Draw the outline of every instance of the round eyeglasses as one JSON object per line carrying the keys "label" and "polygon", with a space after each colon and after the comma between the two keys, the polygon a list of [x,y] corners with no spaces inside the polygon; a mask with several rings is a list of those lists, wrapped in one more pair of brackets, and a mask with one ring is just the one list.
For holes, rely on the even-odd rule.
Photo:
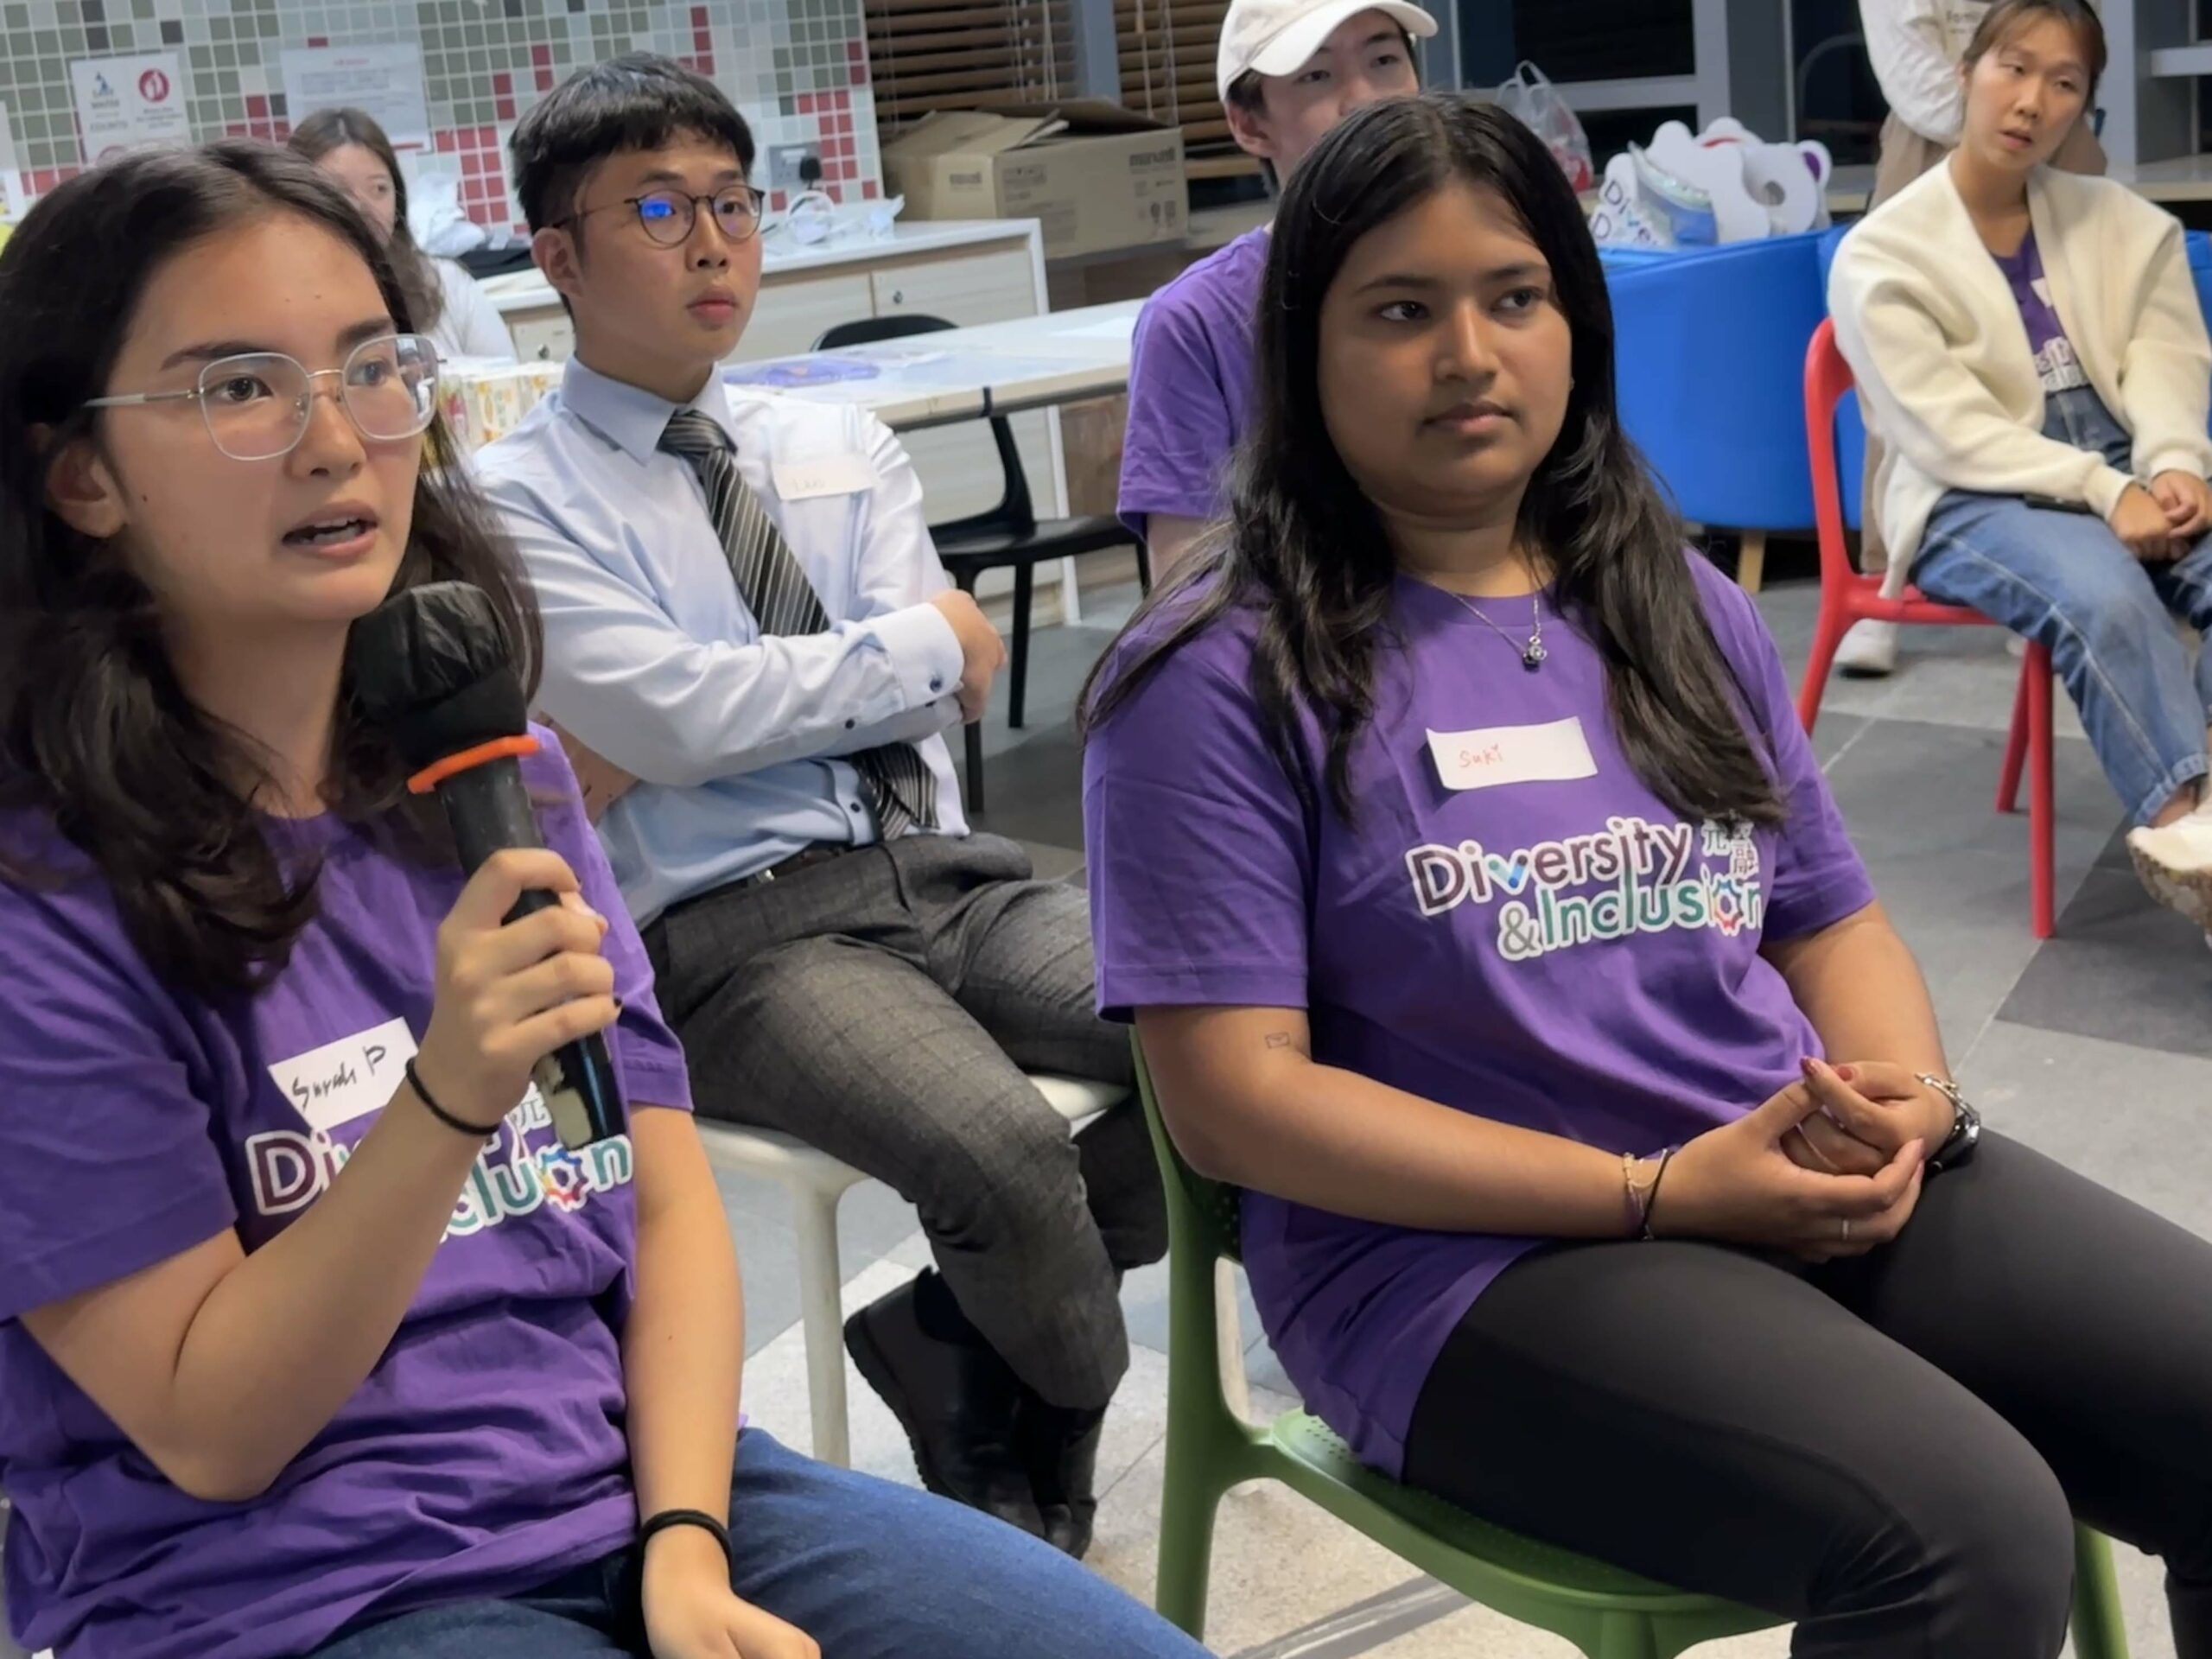
{"label": "round eyeglasses", "polygon": [[248,353],[208,361],[192,390],[118,395],[86,400],[86,409],[121,408],[181,401],[196,402],[216,448],[232,459],[250,462],[282,457],[296,448],[308,432],[317,382],[335,376],[340,404],[364,439],[381,442],[405,441],[426,431],[437,410],[440,373],[436,348],[426,336],[396,334],[371,339],[354,347],[339,369],[312,371],[283,353]]}
{"label": "round eyeglasses", "polygon": [[760,225],[761,197],[748,186],[736,185],[704,195],[674,190],[660,190],[578,211],[559,223],[567,225],[594,213],[625,207],[632,209],[646,237],[661,246],[674,247],[685,244],[694,232],[699,205],[709,204],[721,233],[730,242],[743,242],[756,234]]}

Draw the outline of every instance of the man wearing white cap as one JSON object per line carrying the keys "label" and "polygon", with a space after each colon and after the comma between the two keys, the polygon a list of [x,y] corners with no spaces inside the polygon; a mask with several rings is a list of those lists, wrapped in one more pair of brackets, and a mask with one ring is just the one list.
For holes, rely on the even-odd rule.
{"label": "man wearing white cap", "polygon": [[[1264,226],[1233,241],[1154,294],[1141,314],[1135,336],[1119,504],[1122,518],[1149,543],[1156,575],[1163,574],[1221,509],[1227,468],[1244,429],[1249,404],[1254,332],[1269,233]],[[1435,19],[1410,0],[1234,0],[1224,22],[1217,60],[1217,84],[1231,130],[1241,149],[1262,160],[1274,179],[1286,180],[1328,131],[1360,107],[1420,92],[1412,42],[1436,34]]]}

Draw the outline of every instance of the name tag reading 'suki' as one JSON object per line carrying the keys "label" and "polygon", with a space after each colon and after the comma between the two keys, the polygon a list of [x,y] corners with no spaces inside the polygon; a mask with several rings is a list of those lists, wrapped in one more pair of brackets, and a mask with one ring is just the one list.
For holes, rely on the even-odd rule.
{"label": "name tag reading 'suki'", "polygon": [[1427,730],[1427,741],[1440,779],[1446,788],[1461,791],[1529,782],[1572,780],[1596,776],[1597,768],[1579,717],[1539,725],[1501,727],[1456,733]]}

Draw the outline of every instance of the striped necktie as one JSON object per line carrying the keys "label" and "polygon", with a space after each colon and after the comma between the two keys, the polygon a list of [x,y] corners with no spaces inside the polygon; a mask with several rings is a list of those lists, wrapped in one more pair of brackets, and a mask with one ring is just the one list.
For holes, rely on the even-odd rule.
{"label": "striped necktie", "polygon": [[[685,408],[671,416],[658,448],[685,461],[701,478],[711,522],[721,538],[737,590],[764,636],[800,636],[826,632],[830,625],[820,599],[782,534],[735,467],[730,439],[718,423],[700,410]],[[912,827],[937,828],[936,780],[915,746],[900,741],[844,756],[862,778],[882,837],[887,841]]]}

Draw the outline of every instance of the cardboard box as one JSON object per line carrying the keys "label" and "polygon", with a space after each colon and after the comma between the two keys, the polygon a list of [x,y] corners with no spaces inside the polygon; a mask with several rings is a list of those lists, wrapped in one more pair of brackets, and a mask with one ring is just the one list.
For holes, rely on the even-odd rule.
{"label": "cardboard box", "polygon": [[904,197],[906,217],[935,219],[1036,219],[1042,222],[1044,254],[1052,259],[1180,240],[1188,228],[1182,132],[1115,105],[1083,100],[1049,106],[1002,105],[986,110],[936,112],[900,130],[883,148],[888,192]]}

